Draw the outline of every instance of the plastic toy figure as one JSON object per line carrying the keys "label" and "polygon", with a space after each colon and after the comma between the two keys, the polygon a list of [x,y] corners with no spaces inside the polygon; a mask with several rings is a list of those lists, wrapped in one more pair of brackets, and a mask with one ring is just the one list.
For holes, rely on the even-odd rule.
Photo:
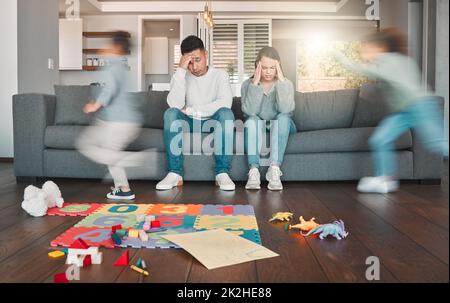
{"label": "plastic toy figure", "polygon": [[316,223],[314,217],[308,221],[304,220],[303,216],[300,216],[299,221],[300,219],[300,223],[295,225],[289,225],[289,230],[292,229],[299,229],[302,231],[307,232],[321,225],[317,223]]}
{"label": "plastic toy figure", "polygon": [[270,222],[277,220],[282,221],[290,221],[292,218],[294,214],[289,212],[276,212],[278,213],[274,213],[269,221]]}
{"label": "plastic toy figure", "polygon": [[319,234],[319,239],[323,239],[329,235],[333,235],[336,239],[340,240],[347,237],[349,233],[345,231],[345,226],[343,221],[339,220],[334,222],[330,224],[327,224],[321,225],[311,230],[306,234],[301,234],[304,236],[308,236],[312,234]]}

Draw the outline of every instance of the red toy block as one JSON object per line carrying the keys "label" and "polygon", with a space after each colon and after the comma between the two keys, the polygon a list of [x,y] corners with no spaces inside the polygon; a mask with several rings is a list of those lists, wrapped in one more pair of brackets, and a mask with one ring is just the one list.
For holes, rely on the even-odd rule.
{"label": "red toy block", "polygon": [[114,264],[114,266],[128,266],[129,262],[129,251],[127,250]]}
{"label": "red toy block", "polygon": [[159,220],[155,220],[151,222],[151,228],[160,228],[161,226],[161,224]]}
{"label": "red toy block", "polygon": [[115,233],[117,229],[118,230],[121,230],[122,228],[123,230],[122,225],[114,225],[116,226],[112,226],[112,233]]}
{"label": "red toy block", "polygon": [[83,260],[83,266],[84,268],[89,266],[92,265],[92,260],[91,255],[86,255]]}
{"label": "red toy block", "polygon": [[69,282],[66,276],[66,273],[58,273],[60,274],[55,274],[54,277],[54,283],[65,284],[69,283]]}
{"label": "red toy block", "polygon": [[85,249],[89,248],[89,244],[88,246],[85,241],[84,241],[80,238],[77,239],[77,240],[73,242],[70,246],[70,248],[79,249]]}

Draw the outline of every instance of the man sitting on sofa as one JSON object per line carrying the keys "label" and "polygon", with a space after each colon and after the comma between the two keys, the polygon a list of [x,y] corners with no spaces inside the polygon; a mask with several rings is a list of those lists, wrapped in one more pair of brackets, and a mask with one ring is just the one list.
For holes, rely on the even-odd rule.
{"label": "man sitting on sofa", "polygon": [[232,158],[232,152],[225,152],[226,145],[233,144],[234,127],[225,121],[234,121],[234,115],[231,110],[232,102],[232,93],[228,74],[224,71],[206,65],[208,53],[205,49],[202,40],[195,36],[189,36],[181,43],[181,50],[182,56],[177,70],[172,79],[170,92],[167,97],[167,101],[170,108],[164,113],[164,140],[168,163],[169,174],[155,186],[157,190],[168,190],[183,184],[183,170],[182,137],[183,129],[180,122],[189,125],[189,131],[194,132],[193,128],[201,127],[205,123],[215,122],[217,127],[214,141],[215,149],[215,164],[216,184],[223,190],[235,190],[235,185],[228,175]]}

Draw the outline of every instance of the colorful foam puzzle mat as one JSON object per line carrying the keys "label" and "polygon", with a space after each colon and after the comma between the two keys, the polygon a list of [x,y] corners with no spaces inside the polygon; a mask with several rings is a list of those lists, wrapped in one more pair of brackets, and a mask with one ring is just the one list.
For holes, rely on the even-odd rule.
{"label": "colorful foam puzzle mat", "polygon": [[124,237],[119,247],[128,248],[179,248],[178,246],[162,238],[161,235],[186,233],[222,228],[258,244],[262,244],[253,207],[249,205],[221,205],[179,204],[114,204],[82,203],[65,203],[62,208],[54,208],[49,210],[48,215],[53,216],[81,216],[85,218],[51,242],[51,246],[69,247],[74,241],[81,238],[89,245],[110,248],[117,247],[111,238],[112,226],[121,225],[123,229],[143,229],[143,222],[138,222],[137,217],[141,215],[153,215],[161,222],[162,231],[148,233],[148,241],[143,241],[139,238],[132,238]]}

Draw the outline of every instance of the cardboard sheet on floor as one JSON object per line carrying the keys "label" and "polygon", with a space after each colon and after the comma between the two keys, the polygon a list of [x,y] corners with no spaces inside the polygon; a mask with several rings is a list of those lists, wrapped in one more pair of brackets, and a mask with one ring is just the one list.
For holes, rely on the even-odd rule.
{"label": "cardboard sheet on floor", "polygon": [[262,246],[231,233],[222,229],[212,229],[214,230],[200,231],[189,233],[170,235],[162,235],[160,236],[176,244],[188,252],[207,268],[212,269],[251,261],[279,256],[278,254]]}

